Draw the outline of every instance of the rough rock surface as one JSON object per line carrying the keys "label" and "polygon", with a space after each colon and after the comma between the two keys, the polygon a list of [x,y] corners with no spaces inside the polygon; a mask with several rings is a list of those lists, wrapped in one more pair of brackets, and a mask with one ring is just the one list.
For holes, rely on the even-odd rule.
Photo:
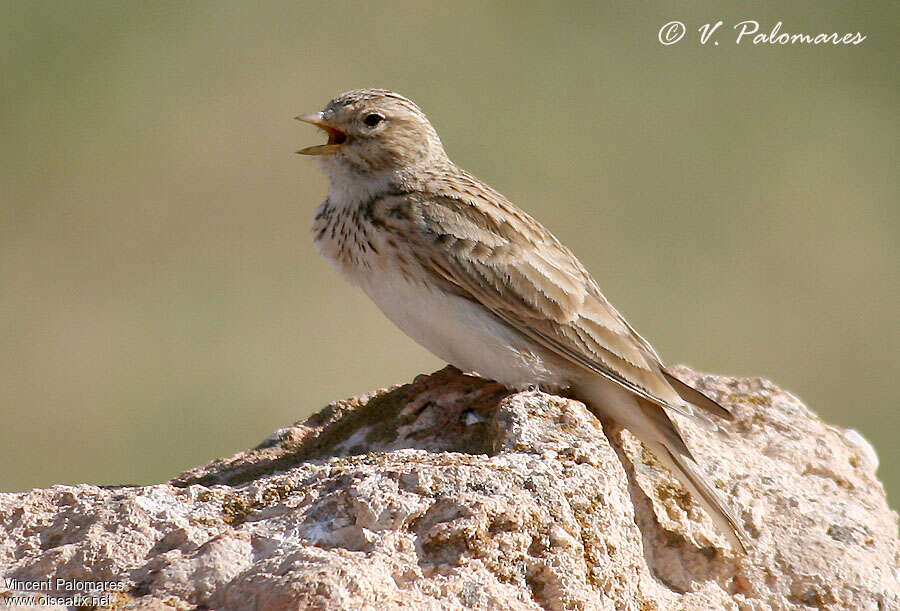
{"label": "rough rock surface", "polygon": [[682,367],[678,374],[730,407],[737,417],[719,435],[681,423],[689,443],[710,480],[734,506],[755,544],[747,557],[734,552],[677,482],[626,431],[605,434],[598,421],[579,402],[534,391],[512,394],[500,386],[448,368],[407,385],[330,405],[304,422],[280,430],[255,449],[189,471],[165,484],[142,487],[61,486],[0,497],[0,592],[0,598],[18,593],[5,580],[77,579],[125,582],[125,590],[112,597],[113,606],[130,608],[531,609],[900,608],[898,523],[875,476],[876,454],[857,433],[825,425],[797,399],[765,380],[704,376]]}

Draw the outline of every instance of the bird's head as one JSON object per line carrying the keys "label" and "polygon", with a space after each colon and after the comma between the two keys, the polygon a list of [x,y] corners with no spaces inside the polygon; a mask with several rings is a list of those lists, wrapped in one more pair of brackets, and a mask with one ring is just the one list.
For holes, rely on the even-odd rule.
{"label": "bird's head", "polygon": [[319,156],[328,172],[351,170],[364,173],[375,173],[385,171],[398,171],[435,162],[444,158],[444,152],[438,135],[422,111],[412,102],[403,96],[386,90],[362,89],[343,93],[328,103],[322,111],[300,115],[295,119],[315,125],[327,133],[328,143],[302,149],[297,153]]}

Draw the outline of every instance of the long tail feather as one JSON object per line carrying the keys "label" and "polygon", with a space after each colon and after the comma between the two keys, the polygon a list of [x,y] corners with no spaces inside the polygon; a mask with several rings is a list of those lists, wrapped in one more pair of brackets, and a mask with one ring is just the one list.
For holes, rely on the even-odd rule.
{"label": "long tail feather", "polygon": [[746,553],[749,539],[738,521],[725,504],[718,493],[706,482],[699,472],[697,463],[684,441],[677,427],[661,407],[638,398],[641,411],[650,427],[640,427],[631,430],[673,473],[691,493],[735,547]]}
{"label": "long tail feather", "polygon": [[663,407],[612,385],[599,378],[592,378],[578,385],[574,390],[600,418],[611,420],[629,430],[670,470],[700,504],[722,533],[727,536],[733,547],[746,553],[750,540],[738,520],[723,501],[718,492],[705,482],[697,464],[676,425]]}
{"label": "long tail feather", "polygon": [[698,471],[698,467],[693,459],[686,455],[671,451],[662,443],[652,443],[646,444],[649,448],[677,477],[704,509],[722,533],[726,535],[734,548],[746,553],[751,544],[750,539],[738,520],[723,502],[719,494],[710,486],[706,483]]}

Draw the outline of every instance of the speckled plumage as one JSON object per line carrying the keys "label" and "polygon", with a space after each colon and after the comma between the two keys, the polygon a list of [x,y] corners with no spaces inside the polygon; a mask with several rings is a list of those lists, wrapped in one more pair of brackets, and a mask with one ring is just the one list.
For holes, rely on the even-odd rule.
{"label": "speckled plumage", "polygon": [[360,286],[398,326],[426,348],[464,370],[474,371],[512,387],[570,388],[600,416],[628,428],[675,471],[737,545],[745,538],[738,522],[702,478],[667,409],[686,415],[696,422],[709,424],[708,414],[729,418],[727,410],[670,375],[648,342],[641,338],[603,296],[596,282],[569,249],[525,212],[449,160],[433,127],[418,107],[406,98],[384,90],[356,90],[337,97],[320,113],[300,117],[329,131],[329,144],[300,151],[319,155],[330,182],[330,195],[316,211],[313,226],[316,247],[350,281]]}

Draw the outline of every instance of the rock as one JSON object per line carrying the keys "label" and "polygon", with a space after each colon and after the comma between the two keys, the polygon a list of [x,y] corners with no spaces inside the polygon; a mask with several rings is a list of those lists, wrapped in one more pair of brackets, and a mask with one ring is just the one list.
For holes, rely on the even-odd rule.
{"label": "rock", "polygon": [[[410,384],[330,405],[305,421],[278,431],[255,449],[189,471],[165,484],[141,487],[60,486],[0,497],[0,564],[7,600],[26,589],[21,582],[52,579],[113,582],[109,605],[121,608],[322,609],[523,609],[900,608],[898,522],[876,477],[877,455],[860,435],[824,424],[797,399],[763,379],[737,379],[702,375],[681,367],[678,374],[732,409],[736,417],[717,434],[681,423],[686,436],[709,480],[730,500],[755,542],[747,557],[735,552],[682,488],[628,432],[606,434],[592,414],[576,401],[535,391],[513,394],[498,385],[448,368]],[[62,591],[47,588],[42,595],[63,595]]]}

